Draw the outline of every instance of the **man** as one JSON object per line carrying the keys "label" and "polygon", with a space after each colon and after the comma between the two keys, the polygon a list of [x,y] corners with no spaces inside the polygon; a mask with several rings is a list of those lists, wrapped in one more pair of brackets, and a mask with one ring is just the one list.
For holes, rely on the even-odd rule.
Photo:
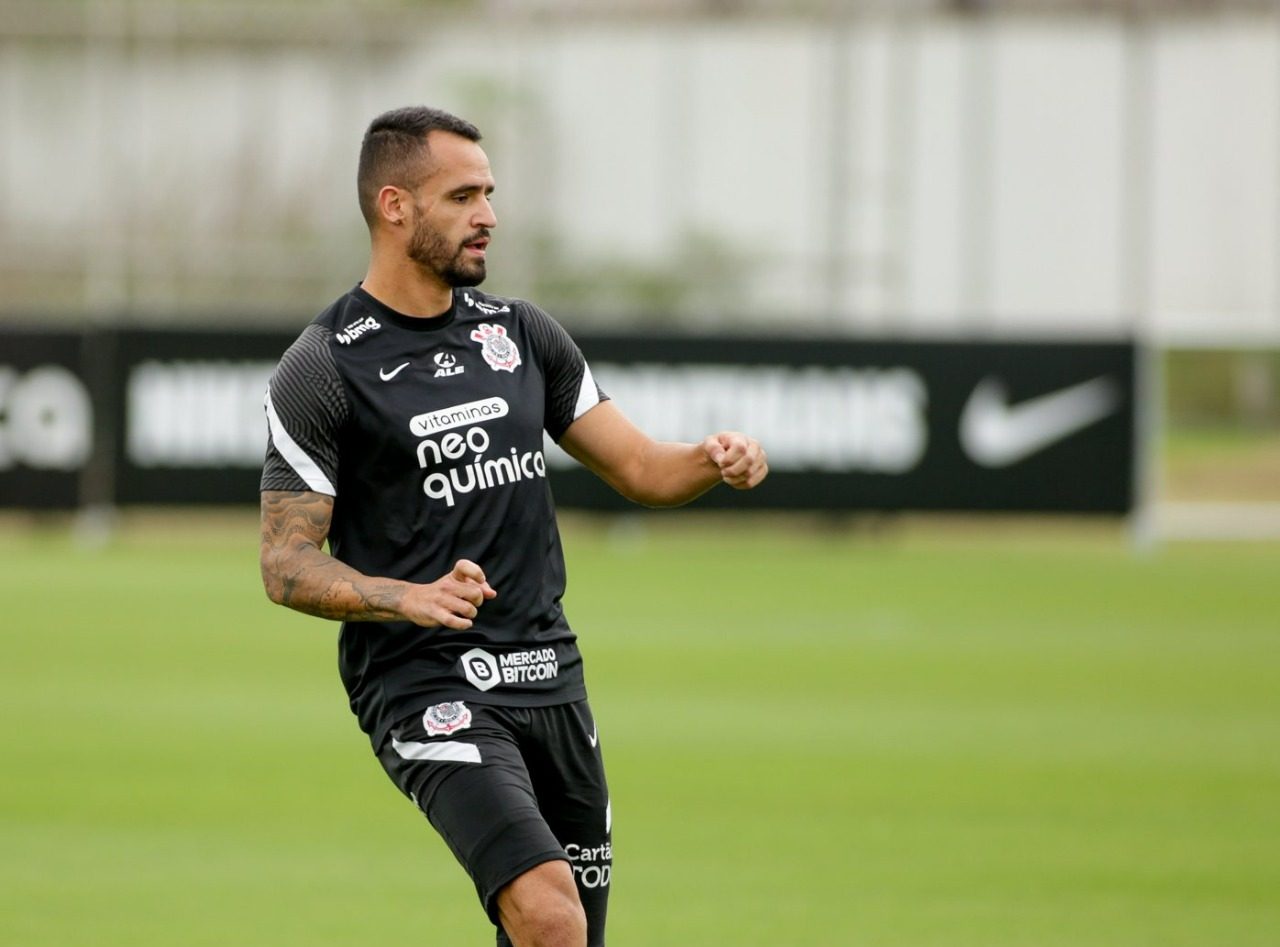
{"label": "man", "polygon": [[721,482],[742,490],[757,486],[767,473],[766,455],[755,440],[733,431],[711,435],[700,444],[656,443],[632,425],[598,388],[582,355],[562,327],[531,303],[479,293],[495,216],[490,200],[495,184],[475,126],[439,110],[411,106],[375,118],[364,138],[358,170],[358,198],[372,238],[369,268],[363,281],[317,317],[285,353],[271,379],[266,401],[270,438],[262,482],[262,575],[270,599],[303,612],[342,621],[340,668],[353,710],[389,775],[426,815],[467,870],[502,943],[525,947],[582,947],[603,944],[611,865],[611,813],[594,719],[587,702],[577,641],[561,609],[565,569],[542,452],[543,431],[622,494],[648,506],[683,504]]}

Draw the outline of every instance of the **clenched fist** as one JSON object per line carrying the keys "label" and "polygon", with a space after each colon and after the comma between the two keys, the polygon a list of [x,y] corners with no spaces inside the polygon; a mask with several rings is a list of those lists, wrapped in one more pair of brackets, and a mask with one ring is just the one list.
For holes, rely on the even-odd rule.
{"label": "clenched fist", "polygon": [[473,621],[484,601],[495,598],[497,593],[489,584],[481,567],[470,560],[460,559],[451,572],[435,582],[415,586],[402,603],[403,613],[417,624],[425,626],[440,626],[456,630],[466,630],[472,627]]}
{"label": "clenched fist", "polygon": [[768,472],[767,455],[757,440],[739,432],[723,432],[705,437],[702,445],[708,456],[718,467],[723,481],[736,489],[752,489],[764,480]]}

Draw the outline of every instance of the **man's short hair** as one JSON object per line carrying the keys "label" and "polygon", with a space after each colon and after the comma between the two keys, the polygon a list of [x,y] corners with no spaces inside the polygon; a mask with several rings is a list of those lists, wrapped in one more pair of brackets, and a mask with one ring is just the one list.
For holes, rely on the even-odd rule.
{"label": "man's short hair", "polygon": [[377,196],[382,187],[389,185],[411,188],[416,187],[425,177],[428,155],[427,136],[430,131],[446,131],[475,142],[481,141],[481,134],[475,125],[444,111],[424,106],[409,106],[385,112],[374,119],[365,133],[359,159],[357,181],[359,204],[366,222],[372,227],[377,217]]}

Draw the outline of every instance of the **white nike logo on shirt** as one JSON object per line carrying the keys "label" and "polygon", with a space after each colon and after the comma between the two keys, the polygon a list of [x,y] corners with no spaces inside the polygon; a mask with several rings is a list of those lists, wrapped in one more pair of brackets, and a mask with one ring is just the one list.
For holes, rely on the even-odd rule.
{"label": "white nike logo on shirt", "polygon": [[588,738],[589,742],[592,747],[596,747],[598,742],[598,726],[593,722],[593,732]]}
{"label": "white nike logo on shirt", "polygon": [[1103,376],[1011,405],[1004,384],[994,378],[986,378],[975,387],[963,410],[960,421],[960,439],[965,452],[976,463],[990,469],[1010,466],[1093,424],[1114,412],[1120,404],[1120,387],[1111,377]]}
{"label": "white nike logo on shirt", "polygon": [[405,368],[409,366],[410,362],[406,362],[388,372],[384,369],[379,369],[379,376],[384,381],[388,381],[392,379]]}

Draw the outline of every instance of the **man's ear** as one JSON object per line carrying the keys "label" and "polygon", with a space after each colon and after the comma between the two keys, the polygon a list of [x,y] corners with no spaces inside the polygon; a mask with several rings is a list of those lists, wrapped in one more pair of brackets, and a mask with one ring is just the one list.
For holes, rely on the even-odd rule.
{"label": "man's ear", "polygon": [[381,188],[377,196],[377,206],[379,214],[384,221],[393,226],[403,225],[407,217],[409,201],[409,195],[407,191],[392,185],[387,185]]}

